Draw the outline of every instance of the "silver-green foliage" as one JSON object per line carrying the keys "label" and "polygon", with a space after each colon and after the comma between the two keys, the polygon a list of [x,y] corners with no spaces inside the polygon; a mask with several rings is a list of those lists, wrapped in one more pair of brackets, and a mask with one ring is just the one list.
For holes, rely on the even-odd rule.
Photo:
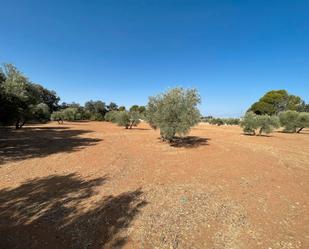
{"label": "silver-green foliage", "polygon": [[68,108],[58,111],[52,113],[51,118],[52,120],[57,121],[61,120],[62,122],[63,120],[70,121],[81,120],[82,118],[82,113],[79,112],[78,108],[72,107],[68,107]]}
{"label": "silver-green foliage", "polygon": [[174,88],[167,92],[150,98],[146,110],[146,116],[149,123],[154,129],[159,128],[161,136],[164,140],[172,141],[176,134],[181,136],[187,134],[193,126],[197,124],[200,120],[200,113],[197,106],[201,101],[200,97],[196,89],[192,89]]}
{"label": "silver-green foliage", "polygon": [[263,133],[269,134],[269,133],[273,132],[273,130],[280,127],[280,122],[278,117],[277,116],[263,115],[258,115],[257,119],[259,131],[259,135],[261,135]]}
{"label": "silver-green foliage", "polygon": [[241,127],[242,127],[245,134],[254,135],[256,134],[258,129],[258,134],[260,135],[263,133],[270,134],[275,128],[279,128],[280,125],[278,117],[274,116],[264,115],[258,115],[252,112],[247,112],[243,118],[241,122]]}
{"label": "silver-green foliage", "polygon": [[256,130],[258,129],[258,125],[257,116],[256,114],[250,111],[251,112],[247,112],[243,118],[240,125],[242,127],[245,134],[254,135],[256,134]]}
{"label": "silver-green foliage", "polygon": [[299,133],[302,129],[307,128],[309,128],[309,113],[307,112],[302,112],[300,113],[299,114],[299,115],[297,119],[297,124],[298,128],[297,133]]}
{"label": "silver-green foliage", "polygon": [[106,113],[104,117],[105,120],[109,122],[115,122],[117,113],[119,112],[117,111],[110,111]]}
{"label": "silver-green foliage", "polygon": [[139,115],[139,113],[134,111],[129,112],[127,111],[117,111],[115,114],[114,122],[116,122],[119,126],[123,126],[127,129],[131,129],[133,126],[137,126],[140,122]]}
{"label": "silver-green foliage", "polygon": [[304,128],[305,128],[309,127],[309,113],[305,112],[287,111],[283,112],[282,111],[279,115],[281,125],[284,127],[284,132],[288,132],[292,133],[296,132],[298,133]]}

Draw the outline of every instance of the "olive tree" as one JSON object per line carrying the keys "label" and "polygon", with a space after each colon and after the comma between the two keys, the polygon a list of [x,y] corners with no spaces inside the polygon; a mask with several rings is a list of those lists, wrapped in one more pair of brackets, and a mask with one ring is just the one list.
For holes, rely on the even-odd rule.
{"label": "olive tree", "polygon": [[139,113],[134,111],[129,112],[125,111],[118,111],[115,116],[115,121],[119,126],[123,126],[127,129],[132,129],[133,126],[137,126],[140,122],[139,117]]}
{"label": "olive tree", "polygon": [[52,121],[56,121],[60,124],[61,123],[63,123],[64,119],[63,111],[56,111],[51,114],[51,119]]}
{"label": "olive tree", "polygon": [[161,138],[170,142],[174,139],[176,134],[181,136],[187,134],[193,126],[197,124],[200,120],[200,113],[197,107],[201,100],[197,90],[193,89],[174,88],[162,94],[149,98],[148,104],[146,108],[146,114],[147,120],[151,127],[160,129]]}
{"label": "olive tree", "polygon": [[285,132],[296,133],[294,132],[300,133],[304,128],[309,127],[309,113],[307,112],[299,112],[301,113],[294,111],[284,111],[286,112],[281,112],[279,115],[281,125],[284,127],[284,132]]}
{"label": "olive tree", "polygon": [[105,103],[99,100],[97,101],[90,100],[85,103],[85,108],[84,106],[85,111],[84,111],[88,119],[88,116],[90,120],[96,121],[100,121],[104,120],[104,117],[107,111]]}
{"label": "olive tree", "polygon": [[104,117],[105,120],[111,122],[115,122],[117,113],[119,112],[117,111],[110,111],[106,113]]}
{"label": "olive tree", "polygon": [[277,116],[263,115],[258,115],[257,118],[257,122],[259,130],[259,135],[263,135],[261,134],[264,133],[268,134],[272,132],[275,128],[279,128],[280,126],[279,118]]}
{"label": "olive tree", "polygon": [[258,128],[258,124],[257,115],[254,113],[250,111],[251,112],[247,112],[243,118],[240,124],[243,129],[244,133],[250,135],[255,135]]}
{"label": "olive tree", "polygon": [[298,127],[297,133],[301,133],[299,132],[301,131],[305,128],[309,128],[309,113],[307,112],[300,112],[296,122],[297,124],[297,129]]}
{"label": "olive tree", "polygon": [[280,122],[284,129],[283,131],[286,132],[292,133],[296,132],[297,126],[297,121],[299,114],[299,113],[295,111],[292,111],[288,110],[290,111],[281,112],[279,115]]}
{"label": "olive tree", "polygon": [[252,112],[247,112],[243,118],[240,124],[243,129],[244,133],[250,135],[256,135],[258,129],[258,135],[262,135],[262,133],[270,134],[275,128],[279,128],[280,124],[279,120],[277,116],[263,115],[258,115]]}

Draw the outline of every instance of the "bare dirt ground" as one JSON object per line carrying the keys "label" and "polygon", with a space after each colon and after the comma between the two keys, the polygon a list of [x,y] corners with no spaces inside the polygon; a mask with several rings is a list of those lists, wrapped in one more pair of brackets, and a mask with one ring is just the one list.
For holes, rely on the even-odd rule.
{"label": "bare dirt ground", "polygon": [[161,142],[158,131],[153,131],[145,123],[132,130],[126,130],[113,124],[102,122],[76,122],[60,125],[53,123],[37,126],[29,126],[19,130],[0,129],[0,248],[59,248],[156,248],[247,249],[254,248],[277,249],[309,248],[309,129],[302,134],[286,134],[277,132],[268,137],[243,136],[239,127],[218,127],[202,124],[194,128],[187,139],[179,141],[171,145]]}

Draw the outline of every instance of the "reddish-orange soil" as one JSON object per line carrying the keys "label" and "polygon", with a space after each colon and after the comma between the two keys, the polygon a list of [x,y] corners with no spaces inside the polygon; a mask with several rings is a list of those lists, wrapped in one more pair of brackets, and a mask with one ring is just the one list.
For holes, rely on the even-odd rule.
{"label": "reddish-orange soil", "polygon": [[73,122],[60,125],[53,123],[37,126],[28,126],[20,130],[0,129],[0,248],[6,249],[15,248],[59,248],[155,248],[248,249],[252,248],[275,249],[309,248],[309,131],[305,130],[302,134],[288,134],[276,132],[269,136],[244,136],[239,127],[219,127],[202,124],[191,130],[190,137],[170,145],[159,140],[159,132],[149,128],[147,124],[142,124],[130,131],[107,122]]}

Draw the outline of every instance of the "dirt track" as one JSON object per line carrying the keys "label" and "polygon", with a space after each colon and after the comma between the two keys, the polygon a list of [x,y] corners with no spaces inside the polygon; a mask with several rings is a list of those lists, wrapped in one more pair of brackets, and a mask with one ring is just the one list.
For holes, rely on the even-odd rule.
{"label": "dirt track", "polygon": [[269,248],[276,249],[309,248],[309,131],[299,134],[273,133],[271,137],[243,136],[239,127],[218,127],[202,124],[194,128],[187,139],[171,146],[160,141],[158,133],[144,124],[132,130],[126,130],[113,124],[102,122],[77,122],[60,125],[53,123],[41,126],[33,126],[17,131],[0,129],[0,248],[175,248],[228,249]]}

